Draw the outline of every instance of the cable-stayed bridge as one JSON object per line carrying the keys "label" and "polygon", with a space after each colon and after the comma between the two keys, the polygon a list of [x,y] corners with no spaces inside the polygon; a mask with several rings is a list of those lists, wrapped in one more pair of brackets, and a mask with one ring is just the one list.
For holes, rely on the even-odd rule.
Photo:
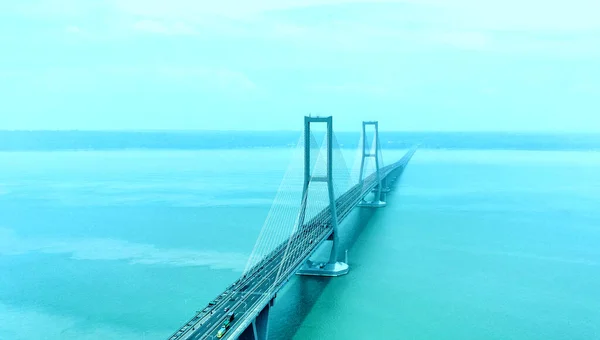
{"label": "cable-stayed bridge", "polygon": [[[249,339],[262,340],[268,338],[268,315],[277,294],[293,275],[341,276],[347,273],[349,268],[346,263],[339,261],[338,236],[338,227],[355,207],[378,208],[385,206],[385,197],[410,160],[416,149],[410,149],[400,160],[384,166],[378,135],[378,122],[363,122],[361,145],[355,164],[350,170],[346,166],[343,153],[333,133],[333,117],[305,117],[304,132],[263,227],[242,276],[178,330],[168,338],[169,340],[190,339]],[[309,260],[312,254],[327,240],[332,244],[328,261],[316,262]],[[372,127],[371,134],[366,130]]]}

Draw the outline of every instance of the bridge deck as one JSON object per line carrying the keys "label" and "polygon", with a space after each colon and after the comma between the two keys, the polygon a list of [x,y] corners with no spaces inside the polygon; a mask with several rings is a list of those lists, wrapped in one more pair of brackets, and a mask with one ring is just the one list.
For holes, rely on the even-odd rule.
{"label": "bridge deck", "polygon": [[[331,214],[328,206],[308,222],[303,225],[286,241],[273,250],[270,255],[250,269],[247,273],[232,284],[209,305],[199,312],[183,326],[168,338],[169,340],[190,339],[216,339],[216,333],[226,319],[227,312],[235,312],[235,317],[223,339],[233,339],[238,337],[298,269],[333,231],[332,223],[324,223],[320,221],[331,221]],[[343,221],[364,197],[378,185],[376,172],[364,179],[363,183],[355,185],[339,197],[335,202],[339,224]],[[416,149],[412,149],[399,161],[380,169],[380,175],[382,180],[404,169]]]}

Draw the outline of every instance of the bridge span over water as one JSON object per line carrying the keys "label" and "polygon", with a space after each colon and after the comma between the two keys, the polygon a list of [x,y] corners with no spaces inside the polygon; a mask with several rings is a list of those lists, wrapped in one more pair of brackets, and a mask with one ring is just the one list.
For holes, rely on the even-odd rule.
{"label": "bridge span over water", "polygon": [[[247,339],[262,340],[268,338],[268,317],[276,296],[293,275],[341,276],[349,271],[348,264],[339,261],[338,236],[338,227],[355,207],[368,208],[380,208],[385,206],[385,198],[417,149],[410,149],[399,161],[383,166],[382,161],[377,122],[363,122],[359,177],[350,179],[345,187],[338,184],[340,171],[336,165],[341,154],[332,127],[333,117],[305,117],[303,138],[299,144],[303,147],[302,191],[293,207],[289,199],[277,209],[273,208],[267,219],[243,275],[208,305],[168,338],[170,340],[191,339]],[[332,245],[329,260],[324,262],[314,262],[310,260],[312,254],[324,243],[329,241]],[[311,194],[315,187],[323,188],[323,194],[314,198]],[[314,124],[325,125],[324,131],[313,131]],[[373,128],[371,144],[367,136],[367,128]],[[369,173],[367,165],[374,162],[374,169]],[[319,145],[316,136],[323,136],[323,141]],[[293,216],[293,220],[286,220],[285,216]]]}

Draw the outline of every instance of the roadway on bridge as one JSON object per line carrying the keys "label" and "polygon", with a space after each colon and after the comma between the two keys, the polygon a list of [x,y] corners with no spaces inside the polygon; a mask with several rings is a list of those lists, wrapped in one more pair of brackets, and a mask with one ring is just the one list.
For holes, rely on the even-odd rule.
{"label": "roadway on bridge", "polygon": [[311,242],[317,244],[317,238],[325,238],[332,232],[332,228],[328,225],[324,228],[320,228],[315,225],[310,228],[304,229],[303,233],[306,235],[301,242],[295,243],[292,250],[283,248],[265,264],[257,268],[256,272],[246,281],[236,284],[236,290],[229,292],[224,302],[214,309],[207,323],[198,326],[188,339],[216,339],[216,334],[226,319],[228,313],[233,311],[235,314],[234,320],[231,322],[230,329],[235,329],[236,323],[244,319],[243,317],[247,312],[255,309],[255,304],[264,298],[271,295],[273,286],[281,277],[278,273],[281,264],[287,259],[295,259],[303,249],[307,249],[307,243]]}

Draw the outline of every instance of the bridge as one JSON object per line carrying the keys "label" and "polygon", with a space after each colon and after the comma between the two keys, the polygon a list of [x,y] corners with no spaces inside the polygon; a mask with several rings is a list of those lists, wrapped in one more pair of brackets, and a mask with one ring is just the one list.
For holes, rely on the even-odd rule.
{"label": "bridge", "polygon": [[[243,275],[167,339],[169,340],[230,339],[244,339],[263,340],[268,338],[268,326],[269,312],[274,303],[277,294],[293,275],[339,276],[348,273],[349,265],[339,260],[339,226],[356,207],[371,209],[384,207],[386,194],[407,165],[416,149],[409,150],[399,161],[383,166],[377,122],[362,122],[362,147],[358,179],[349,178],[345,187],[339,188],[344,176],[335,165],[344,162],[332,128],[333,117],[304,117],[304,133],[298,149],[303,145],[302,157],[303,161],[302,190],[301,195],[294,196],[282,183],[275,204],[268,216]],[[332,243],[328,261],[312,261],[311,256],[326,242]],[[315,124],[324,125],[323,142],[319,144],[316,137],[320,131],[312,132]],[[370,144],[367,135],[367,128],[374,128],[373,138]],[[317,190],[319,186],[325,191],[315,197],[310,189]],[[368,165],[375,163],[372,173],[367,175]],[[284,216],[294,216],[290,220]]]}

